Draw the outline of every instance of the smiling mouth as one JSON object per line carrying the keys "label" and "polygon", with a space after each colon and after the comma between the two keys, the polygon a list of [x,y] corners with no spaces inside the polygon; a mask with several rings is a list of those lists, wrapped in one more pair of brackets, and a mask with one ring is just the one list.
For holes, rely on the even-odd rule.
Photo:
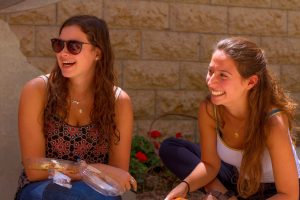
{"label": "smiling mouth", "polygon": [[64,61],[62,62],[63,66],[68,67],[69,67],[75,64],[75,62],[68,61]]}
{"label": "smiling mouth", "polygon": [[214,96],[220,96],[226,93],[223,91],[217,91],[211,90],[211,94]]}

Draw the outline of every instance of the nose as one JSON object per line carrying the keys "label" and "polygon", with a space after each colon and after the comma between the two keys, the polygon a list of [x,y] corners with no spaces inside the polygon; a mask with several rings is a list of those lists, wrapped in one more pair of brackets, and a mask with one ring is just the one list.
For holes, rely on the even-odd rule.
{"label": "nose", "polygon": [[61,53],[60,51],[61,55],[69,55],[70,53],[68,49],[67,50],[67,45],[68,44],[64,43],[64,47],[61,51]]}
{"label": "nose", "polygon": [[206,81],[208,86],[211,86],[217,83],[218,81],[215,73],[211,74],[212,75],[208,74],[207,75]]}

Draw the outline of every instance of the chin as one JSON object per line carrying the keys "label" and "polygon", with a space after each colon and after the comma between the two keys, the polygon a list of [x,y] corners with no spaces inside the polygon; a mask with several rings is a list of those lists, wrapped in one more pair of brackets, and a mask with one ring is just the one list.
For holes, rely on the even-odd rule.
{"label": "chin", "polygon": [[211,96],[210,99],[213,104],[217,105],[221,105],[222,103],[221,102],[223,101],[221,101],[219,96]]}

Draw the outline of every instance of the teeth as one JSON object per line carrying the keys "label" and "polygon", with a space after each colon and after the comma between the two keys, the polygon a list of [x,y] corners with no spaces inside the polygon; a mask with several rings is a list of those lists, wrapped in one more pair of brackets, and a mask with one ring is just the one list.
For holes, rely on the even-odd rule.
{"label": "teeth", "polygon": [[219,91],[211,91],[212,95],[217,96],[223,95],[225,92]]}
{"label": "teeth", "polygon": [[67,61],[63,61],[63,64],[70,64],[75,62]]}

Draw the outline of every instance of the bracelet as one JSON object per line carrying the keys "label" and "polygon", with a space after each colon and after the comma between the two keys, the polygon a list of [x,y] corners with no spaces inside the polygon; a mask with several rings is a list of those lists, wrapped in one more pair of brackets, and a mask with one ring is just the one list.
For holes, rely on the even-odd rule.
{"label": "bracelet", "polygon": [[186,183],[187,187],[188,191],[187,189],[187,194],[191,193],[190,192],[190,186],[188,182],[184,180],[183,180],[180,182]]}

